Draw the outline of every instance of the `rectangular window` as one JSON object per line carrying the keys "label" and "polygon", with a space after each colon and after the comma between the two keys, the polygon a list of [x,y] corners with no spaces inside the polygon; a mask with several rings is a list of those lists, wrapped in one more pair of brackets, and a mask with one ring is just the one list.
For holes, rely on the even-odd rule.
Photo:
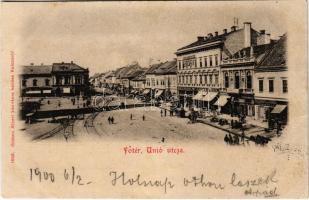
{"label": "rectangular window", "polygon": [[282,91],[283,93],[287,93],[288,91],[288,85],[287,80],[282,80]]}
{"label": "rectangular window", "polygon": [[212,56],[209,56],[209,65],[211,68],[212,64]]}
{"label": "rectangular window", "polygon": [[218,75],[215,75],[215,84],[218,84],[219,80],[219,79]]}
{"label": "rectangular window", "polygon": [[269,80],[269,92],[274,92],[274,80]]}
{"label": "rectangular window", "polygon": [[207,68],[207,57],[204,57],[205,68],[206,66]]}
{"label": "rectangular window", "polygon": [[202,74],[201,76],[200,74],[199,79],[200,84],[202,84]]}
{"label": "rectangular window", "polygon": [[203,66],[202,59],[201,57],[199,58],[200,62],[200,68],[204,67]]}
{"label": "rectangular window", "polygon": [[27,80],[22,80],[22,86],[25,86],[23,87],[27,86]]}
{"label": "rectangular window", "polygon": [[263,85],[263,80],[259,80],[259,92],[263,92],[264,88],[263,89],[264,83]]}
{"label": "rectangular window", "polygon": [[218,55],[215,55],[215,66],[218,66]]}
{"label": "rectangular window", "polygon": [[208,76],[210,77],[210,84],[214,83],[213,82],[213,76],[212,75]]}

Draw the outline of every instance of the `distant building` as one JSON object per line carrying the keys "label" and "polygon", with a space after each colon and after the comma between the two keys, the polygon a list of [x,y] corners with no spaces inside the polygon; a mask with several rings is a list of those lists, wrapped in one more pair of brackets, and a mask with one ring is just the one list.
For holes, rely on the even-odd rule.
{"label": "distant building", "polygon": [[23,71],[21,75],[21,92],[22,96],[67,96],[86,95],[89,87],[89,71],[72,62],[70,63],[54,63],[51,65],[33,65],[23,66]]}
{"label": "distant building", "polygon": [[145,72],[146,78],[146,82],[145,89],[143,93],[145,95],[150,95],[150,97],[158,99],[166,100],[170,97],[174,95],[175,97],[177,94],[177,67],[176,60],[172,60],[174,61],[169,61],[162,63],[155,64],[151,65],[149,69]]}

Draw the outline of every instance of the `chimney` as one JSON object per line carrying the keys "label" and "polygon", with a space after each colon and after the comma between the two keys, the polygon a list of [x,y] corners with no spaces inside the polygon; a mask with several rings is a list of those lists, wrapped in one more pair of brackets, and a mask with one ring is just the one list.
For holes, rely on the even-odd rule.
{"label": "chimney", "polygon": [[35,65],[33,64],[35,63],[30,63],[31,66]]}
{"label": "chimney", "polygon": [[45,63],[41,63],[41,66],[45,65],[43,64]]}
{"label": "chimney", "polygon": [[212,32],[211,34],[210,32],[208,35],[209,38],[212,38],[213,36]]}
{"label": "chimney", "polygon": [[204,39],[204,37],[203,36],[199,36],[197,37],[198,41],[203,41]]}
{"label": "chimney", "polygon": [[247,48],[245,47],[250,47],[251,45],[251,23],[249,22],[244,22],[244,47]]}
{"label": "chimney", "polygon": [[232,32],[236,31],[236,26],[232,26],[231,29]]}
{"label": "chimney", "polygon": [[264,35],[265,34],[265,30],[260,30],[260,34]]}
{"label": "chimney", "polygon": [[215,36],[218,36],[218,31],[216,31],[215,34]]}
{"label": "chimney", "polygon": [[223,34],[227,34],[227,29],[223,29]]}
{"label": "chimney", "polygon": [[71,60],[71,64],[74,64],[73,60],[72,62]]}

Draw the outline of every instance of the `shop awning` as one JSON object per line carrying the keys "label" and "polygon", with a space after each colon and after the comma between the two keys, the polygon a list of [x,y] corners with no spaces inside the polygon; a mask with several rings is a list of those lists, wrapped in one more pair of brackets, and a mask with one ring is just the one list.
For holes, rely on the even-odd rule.
{"label": "shop awning", "polygon": [[26,94],[41,94],[41,91],[39,90],[35,90],[31,91],[26,91]]}
{"label": "shop awning", "polygon": [[283,111],[284,111],[285,108],[287,108],[287,105],[276,105],[271,112],[273,114],[279,114]]}
{"label": "shop awning", "polygon": [[228,101],[228,97],[229,98],[231,97],[227,95],[221,95],[218,99],[214,104],[214,105],[222,107],[226,105]]}
{"label": "shop awning", "polygon": [[142,94],[145,95],[147,95],[150,91],[150,89],[145,89]]}
{"label": "shop awning", "polygon": [[193,97],[192,99],[195,100],[203,100],[203,97],[206,96],[207,93],[205,91],[201,90],[194,96]]}
{"label": "shop awning", "polygon": [[217,96],[218,92],[208,92],[203,98],[202,100],[205,101],[210,102],[211,101]]}
{"label": "shop awning", "polygon": [[161,94],[162,96],[163,90],[157,90],[157,92],[155,94],[155,98],[159,97]]}

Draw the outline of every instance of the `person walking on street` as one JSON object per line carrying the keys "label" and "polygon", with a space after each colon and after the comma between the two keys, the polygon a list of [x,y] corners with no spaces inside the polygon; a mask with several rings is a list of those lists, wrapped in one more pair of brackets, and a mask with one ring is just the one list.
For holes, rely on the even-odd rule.
{"label": "person walking on street", "polygon": [[241,141],[244,145],[245,140],[244,142],[245,138],[245,134],[244,127],[242,127]]}
{"label": "person walking on street", "polygon": [[114,119],[112,115],[111,119],[111,123],[114,124]]}
{"label": "person walking on street", "polygon": [[161,112],[161,117],[163,117],[163,110],[161,108],[160,114]]}
{"label": "person walking on street", "polygon": [[108,119],[108,123],[111,124],[111,119],[109,115]]}
{"label": "person walking on street", "polygon": [[133,114],[130,115],[130,120],[134,119],[133,118]]}
{"label": "person walking on street", "polygon": [[167,114],[166,108],[164,111],[165,118]]}
{"label": "person walking on street", "polygon": [[142,116],[143,121],[145,121],[145,115]]}

